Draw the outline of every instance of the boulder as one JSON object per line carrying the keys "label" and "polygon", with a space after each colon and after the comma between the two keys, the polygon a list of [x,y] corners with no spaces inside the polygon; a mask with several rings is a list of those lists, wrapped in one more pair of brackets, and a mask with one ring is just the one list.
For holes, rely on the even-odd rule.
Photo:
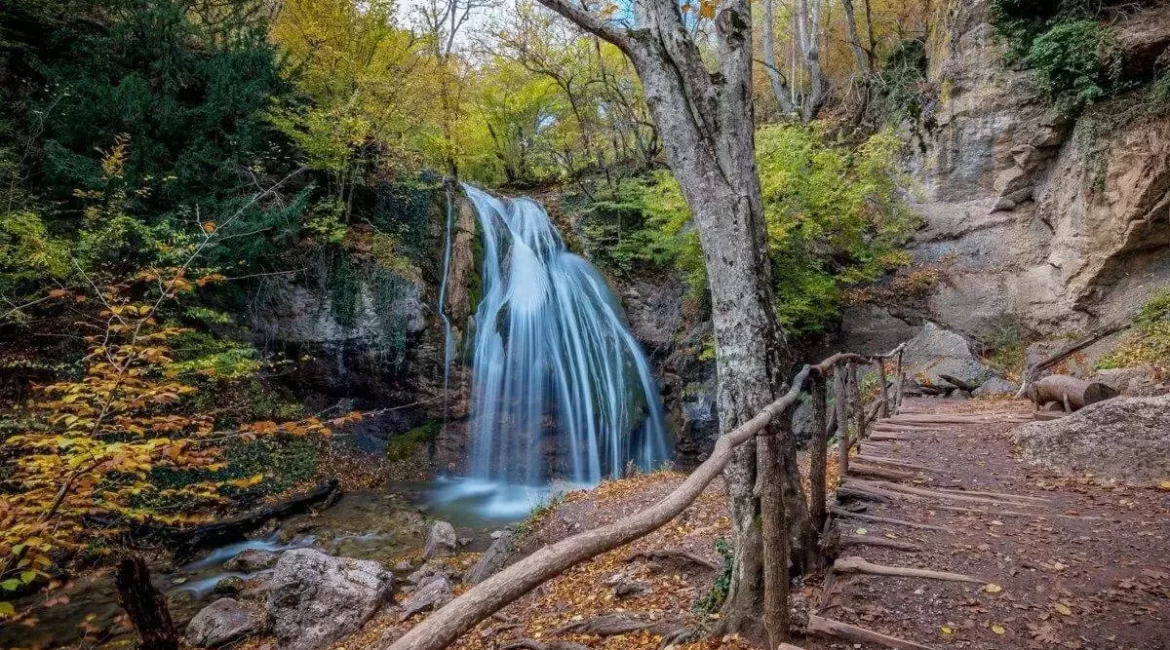
{"label": "boulder", "polygon": [[940,375],[948,375],[970,384],[979,384],[992,375],[992,371],[974,355],[966,339],[957,333],[943,328],[932,322],[927,322],[920,333],[908,342],[904,354],[904,365],[908,377],[912,378],[922,374],[929,378],[933,385],[947,384]]}
{"label": "boulder", "polygon": [[1154,396],[1165,392],[1159,389],[1157,371],[1153,366],[1144,365],[1135,367],[1099,370],[1090,380],[1105,384],[1124,395],[1131,396]]}
{"label": "boulder", "polygon": [[436,575],[421,586],[403,602],[403,610],[400,616],[400,620],[404,621],[419,612],[435,610],[445,605],[453,599],[452,587],[447,578],[441,575]]}
{"label": "boulder", "polygon": [[223,567],[227,570],[248,573],[252,573],[270,568],[276,564],[279,555],[271,551],[260,549],[246,549],[226,562]]}
{"label": "boulder", "polygon": [[222,598],[201,609],[189,623],[186,630],[186,637],[191,646],[199,648],[215,648],[235,640],[260,629],[262,621],[260,617],[232,598]]}
{"label": "boulder", "polygon": [[436,521],[432,526],[424,545],[423,554],[424,561],[435,557],[453,553],[457,546],[457,538],[454,528],[450,523],[443,521]]}
{"label": "boulder", "polygon": [[465,582],[471,584],[478,584],[497,572],[505,565],[510,554],[513,541],[513,534],[509,531],[502,533],[480,557],[476,564],[465,576]]}
{"label": "boulder", "polygon": [[404,580],[409,584],[418,587],[424,586],[430,581],[438,577],[449,580],[452,578],[451,574],[447,571],[428,564],[425,564],[417,570],[408,575]]}
{"label": "boulder", "polygon": [[1170,396],[1147,398],[1131,398],[1121,397],[1092,404],[1077,412],[1055,420],[1030,423],[1018,428],[1015,438],[1025,460],[1063,475],[1076,476],[1091,474],[1097,477],[1137,485],[1155,485],[1170,477]]}
{"label": "boulder", "polygon": [[332,557],[314,549],[297,549],[283,553],[276,565],[267,602],[267,612],[280,650],[318,650],[347,635],[355,632],[389,600],[393,589],[393,576],[374,561]]}
{"label": "boulder", "polygon": [[972,392],[972,395],[977,397],[1007,395],[1014,395],[1019,389],[1018,385],[1008,380],[997,377],[992,377],[986,381]]}

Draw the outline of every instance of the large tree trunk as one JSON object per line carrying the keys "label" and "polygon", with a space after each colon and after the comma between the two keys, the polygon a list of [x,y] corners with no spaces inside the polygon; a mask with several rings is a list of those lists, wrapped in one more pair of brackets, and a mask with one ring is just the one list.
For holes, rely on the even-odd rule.
{"label": "large tree trunk", "polygon": [[[634,3],[636,29],[626,29],[595,17],[568,0],[540,0],[543,4],[622,49],[632,60],[643,83],[645,100],[662,137],[667,160],[691,209],[704,254],[711,294],[718,380],[717,403],[722,433],[730,432],[774,400],[781,387],[783,336],[775,316],[771,267],[766,248],[765,220],[755,159],[752,96],[752,20],[749,0],[725,0],[715,20],[718,71],[710,71],[681,19],[675,0],[639,0]],[[756,446],[739,446],[724,473],[733,528],[735,559],[732,580],[721,620],[725,629],[762,637],[760,614],[764,609],[760,506],[753,492],[757,475]],[[807,511],[795,466],[795,454],[787,428],[772,424],[773,444],[763,445],[763,467],[781,466],[789,535],[802,559],[808,536]]]}

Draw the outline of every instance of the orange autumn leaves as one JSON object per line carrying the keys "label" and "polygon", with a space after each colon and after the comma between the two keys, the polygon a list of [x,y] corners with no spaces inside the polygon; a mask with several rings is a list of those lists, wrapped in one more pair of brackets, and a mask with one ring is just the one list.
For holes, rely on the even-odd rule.
{"label": "orange autumn leaves", "polygon": [[[210,507],[225,502],[225,489],[247,489],[265,481],[266,475],[231,476],[224,452],[226,444],[278,435],[327,436],[331,428],[360,418],[356,413],[325,422],[315,416],[288,422],[261,421],[242,424],[218,421],[216,413],[199,409],[190,402],[202,388],[175,370],[176,341],[187,329],[162,319],[159,306],[216,278],[209,276],[190,282],[180,270],[163,277],[157,272],[143,274],[137,279],[157,288],[155,300],[132,299],[125,285],[107,289],[98,294],[104,308],[96,315],[95,333],[85,337],[86,352],[75,375],[44,385],[34,386],[30,398],[13,412],[0,461],[0,475],[5,484],[0,500],[0,597],[38,580],[50,581],[49,569],[55,562],[79,553],[106,554],[119,543],[119,538],[137,524],[180,526],[205,521]],[[14,616],[13,607],[0,602],[0,616]],[[61,292],[57,298],[74,301],[70,292]]]}

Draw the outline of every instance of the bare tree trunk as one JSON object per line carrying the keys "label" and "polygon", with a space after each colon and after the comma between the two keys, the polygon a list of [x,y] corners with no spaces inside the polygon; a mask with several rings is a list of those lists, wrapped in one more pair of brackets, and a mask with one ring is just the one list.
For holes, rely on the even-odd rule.
{"label": "bare tree trunk", "polygon": [[791,92],[776,64],[775,49],[775,16],[774,6],[775,0],[763,0],[764,13],[762,43],[765,68],[775,97],[783,113],[790,115],[796,113],[796,108],[792,101]]}
{"label": "bare tree trunk", "polygon": [[[732,431],[772,401],[780,384],[783,337],[775,316],[771,265],[768,257],[760,185],[755,163],[752,94],[752,20],[749,0],[727,0],[721,4],[715,22],[718,70],[710,71],[672,0],[641,0],[634,4],[636,29],[603,21],[568,0],[540,0],[544,5],[619,47],[632,61],[642,81],[645,99],[663,140],[666,158],[692,211],[704,255],[711,295],[718,379],[718,408],[722,432]],[[724,629],[761,637],[763,555],[759,501],[752,492],[756,484],[757,459],[755,446],[740,446],[724,473],[733,530],[735,558],[731,585],[721,621]],[[785,428],[773,425],[777,453],[783,461],[783,496],[800,495],[800,510],[787,510],[788,533],[803,545],[808,527],[799,475],[787,469],[795,462],[795,453]]]}
{"label": "bare tree trunk", "polygon": [[850,44],[853,51],[857,70],[862,76],[863,80],[869,75],[869,61],[864,49],[861,44],[857,25],[853,0],[842,0]]}
{"label": "bare tree trunk", "polygon": [[810,80],[809,92],[803,103],[802,110],[802,120],[807,124],[816,118],[827,100],[828,80],[821,67],[819,58],[820,38],[820,14],[822,0],[799,0],[798,32],[805,66],[809,72]]}

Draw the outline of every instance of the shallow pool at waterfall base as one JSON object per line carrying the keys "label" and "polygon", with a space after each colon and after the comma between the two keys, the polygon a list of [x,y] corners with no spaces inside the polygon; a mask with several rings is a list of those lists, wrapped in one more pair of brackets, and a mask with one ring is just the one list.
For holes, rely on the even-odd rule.
{"label": "shallow pool at waterfall base", "polygon": [[555,480],[551,485],[513,485],[473,478],[452,477],[434,480],[426,497],[433,517],[472,527],[511,523],[525,518],[536,509],[553,501],[558,495],[593,486]]}

